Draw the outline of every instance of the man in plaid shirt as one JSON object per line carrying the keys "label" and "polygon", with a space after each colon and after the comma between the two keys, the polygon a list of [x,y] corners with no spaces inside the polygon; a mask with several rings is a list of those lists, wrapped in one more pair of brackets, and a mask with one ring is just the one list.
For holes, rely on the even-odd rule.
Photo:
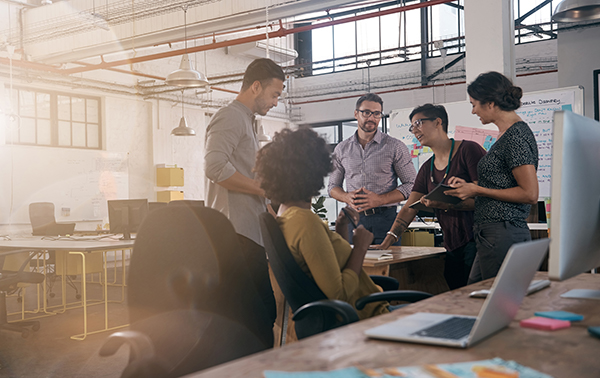
{"label": "man in plaid shirt", "polygon": [[[380,244],[390,229],[396,217],[398,203],[408,198],[416,177],[416,171],[407,147],[403,142],[378,130],[378,125],[383,115],[383,101],[377,94],[369,93],[358,98],[354,115],[358,123],[358,128],[355,134],[337,145],[332,156],[334,169],[329,179],[328,192],[331,197],[346,204],[359,213],[361,224],[374,235],[373,244]],[[393,235],[397,240],[394,245],[400,245],[400,235]],[[346,190],[341,187],[345,178]]]}

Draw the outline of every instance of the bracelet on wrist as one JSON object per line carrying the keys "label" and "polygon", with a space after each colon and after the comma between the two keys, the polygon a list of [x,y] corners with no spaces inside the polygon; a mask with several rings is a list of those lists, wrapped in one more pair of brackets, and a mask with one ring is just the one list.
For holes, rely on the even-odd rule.
{"label": "bracelet on wrist", "polygon": [[398,236],[393,232],[391,231],[389,231],[385,234],[390,235],[395,238],[396,242],[399,240]]}

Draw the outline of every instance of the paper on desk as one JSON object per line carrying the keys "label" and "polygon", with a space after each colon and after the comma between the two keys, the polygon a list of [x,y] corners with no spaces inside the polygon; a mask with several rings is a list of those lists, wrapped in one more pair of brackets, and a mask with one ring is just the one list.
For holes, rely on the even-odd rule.
{"label": "paper on desk", "polygon": [[[495,358],[490,360],[434,365],[447,372],[453,374],[458,378],[478,378],[477,373],[472,369],[479,367],[496,367],[500,366],[519,373],[519,378],[552,378],[551,376],[521,365],[513,361],[506,361],[499,358]],[[294,372],[264,371],[265,378],[367,378],[370,376],[355,367],[330,371]],[[407,378],[431,378],[436,376],[428,372],[421,366],[414,366],[412,367],[400,367],[391,369],[398,371],[395,375],[384,374],[384,369],[373,369],[379,373],[381,378],[388,378],[401,376]]]}
{"label": "paper on desk", "polygon": [[365,259],[368,260],[385,260],[392,259],[393,257],[391,250],[369,250],[366,252]]}

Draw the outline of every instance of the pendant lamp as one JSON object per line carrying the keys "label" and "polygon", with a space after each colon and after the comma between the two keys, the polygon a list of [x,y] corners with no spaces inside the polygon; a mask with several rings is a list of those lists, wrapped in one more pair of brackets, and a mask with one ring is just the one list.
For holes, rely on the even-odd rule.
{"label": "pendant lamp", "polygon": [[183,93],[183,89],[182,92],[182,102],[181,100],[182,108],[182,116],[179,123],[179,126],[173,129],[171,133],[171,135],[180,136],[194,136],[196,135],[195,130],[189,127],[188,128],[187,121],[184,115],[184,108]]}
{"label": "pendant lamp", "polygon": [[558,4],[552,17],[552,20],[556,22],[573,22],[586,21],[600,19],[600,0],[564,0]]}
{"label": "pendant lamp", "polygon": [[172,72],[166,77],[165,83],[170,86],[183,87],[203,87],[209,85],[209,82],[204,74],[193,69],[191,66],[187,52],[187,22],[186,20],[187,6],[183,7],[184,15],[184,35],[185,49],[186,53],[182,55],[181,63],[179,69]]}

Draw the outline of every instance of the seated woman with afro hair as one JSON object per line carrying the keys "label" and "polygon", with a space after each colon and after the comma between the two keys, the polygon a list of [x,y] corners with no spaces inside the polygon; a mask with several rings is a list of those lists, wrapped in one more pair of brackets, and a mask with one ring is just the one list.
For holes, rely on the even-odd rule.
{"label": "seated woman with afro hair", "polygon": [[[349,220],[341,211],[336,222],[336,232],[329,230],[328,225],[319,218],[311,209],[311,200],[324,186],[324,178],[332,169],[332,162],[325,141],[309,128],[301,128],[296,131],[286,129],[276,134],[272,142],[258,151],[255,172],[266,197],[279,204],[277,220],[290,250],[295,260],[304,272],[315,281],[318,286],[328,298],[342,300],[354,306],[356,300],[367,295],[381,291],[364,271],[361,267],[368,248],[373,239],[373,235],[361,225],[353,231],[354,248],[348,243],[347,238]],[[359,318],[362,319],[388,312],[389,302],[373,302],[358,312]]]}

